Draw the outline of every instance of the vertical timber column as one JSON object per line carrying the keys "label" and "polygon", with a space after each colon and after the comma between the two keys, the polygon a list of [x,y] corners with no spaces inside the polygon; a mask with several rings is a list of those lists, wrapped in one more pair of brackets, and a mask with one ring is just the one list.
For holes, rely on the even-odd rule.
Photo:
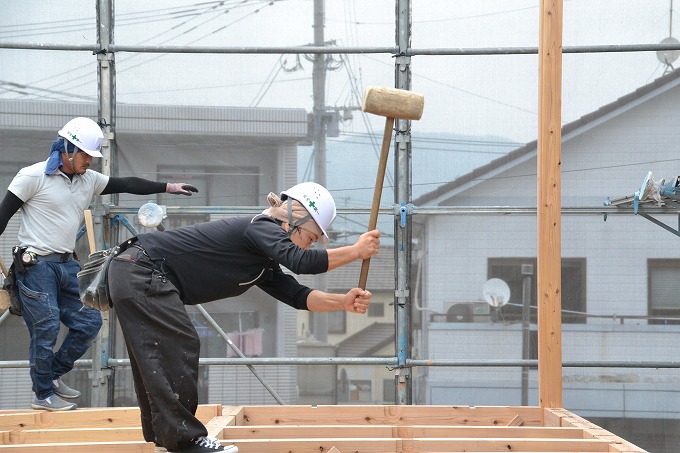
{"label": "vertical timber column", "polygon": [[[98,120],[104,133],[102,172],[110,177],[113,173],[113,164],[116,155],[115,144],[115,65],[114,54],[108,51],[113,42],[114,28],[114,13],[113,0],[97,0],[97,31],[99,51],[97,55],[98,65]],[[110,343],[111,311],[102,312],[103,326],[93,346],[91,375],[92,383],[92,390],[91,407],[97,407],[112,406],[112,382],[110,382],[111,373],[108,364],[111,347]],[[105,206],[117,201],[117,197],[113,200],[111,195],[103,195],[94,210],[97,226],[94,230],[99,230],[99,245],[104,243],[103,236],[104,224],[108,219],[104,210]]]}
{"label": "vertical timber column", "polygon": [[[412,405],[412,376],[411,369],[405,365],[411,357],[411,321],[410,272],[412,237],[411,200],[412,196],[411,185],[411,147],[410,120],[397,119],[395,123],[397,128],[395,136],[395,205],[401,207],[399,214],[395,213],[394,229],[395,233],[395,306],[396,350],[398,363],[395,369],[396,404],[405,405]],[[405,55],[411,44],[411,0],[398,0],[396,6],[396,43],[400,53],[396,56],[395,83],[397,89],[411,90],[410,57]]]}
{"label": "vertical timber column", "polygon": [[562,86],[562,20],[563,0],[540,0],[539,81],[539,119],[537,169],[538,178],[537,223],[537,236],[538,345],[539,404],[543,408],[562,408],[562,403],[561,266],[561,110]]}

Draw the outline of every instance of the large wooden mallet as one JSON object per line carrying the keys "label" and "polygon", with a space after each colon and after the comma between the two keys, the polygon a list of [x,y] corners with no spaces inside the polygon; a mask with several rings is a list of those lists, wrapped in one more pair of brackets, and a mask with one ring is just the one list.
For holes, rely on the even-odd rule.
{"label": "large wooden mallet", "polygon": [[[424,106],[424,95],[400,89],[381,87],[368,87],[364,95],[362,111],[386,117],[385,126],[373,199],[369,222],[368,231],[374,230],[376,227],[386,167],[395,119],[416,120],[421,118]],[[365,290],[370,262],[370,258],[363,260],[360,274],[359,287]]]}

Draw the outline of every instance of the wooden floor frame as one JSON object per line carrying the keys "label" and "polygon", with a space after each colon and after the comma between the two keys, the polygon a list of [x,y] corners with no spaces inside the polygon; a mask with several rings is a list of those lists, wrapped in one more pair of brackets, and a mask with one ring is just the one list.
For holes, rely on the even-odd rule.
{"label": "wooden floor frame", "polygon": [[[642,449],[564,409],[542,409],[538,407],[398,406],[242,406],[200,405],[196,415],[208,428],[210,436],[218,438],[225,445],[235,444],[241,453],[354,453],[495,452],[595,452],[646,453]],[[85,453],[134,452],[158,453],[166,450],[143,441],[138,408],[84,408],[66,412],[50,412],[27,410],[0,411],[1,450],[27,452]]]}

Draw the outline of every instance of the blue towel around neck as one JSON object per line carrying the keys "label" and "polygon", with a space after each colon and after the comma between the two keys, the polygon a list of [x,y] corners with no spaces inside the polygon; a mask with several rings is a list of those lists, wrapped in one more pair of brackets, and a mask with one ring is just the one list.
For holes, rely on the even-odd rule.
{"label": "blue towel around neck", "polygon": [[[61,153],[65,152],[64,145],[64,139],[60,137],[53,141],[48,160],[46,165],[45,174],[50,175],[55,174],[57,170],[61,168],[63,165],[61,158]],[[68,151],[72,153],[75,149],[75,145],[69,142],[68,143]]]}

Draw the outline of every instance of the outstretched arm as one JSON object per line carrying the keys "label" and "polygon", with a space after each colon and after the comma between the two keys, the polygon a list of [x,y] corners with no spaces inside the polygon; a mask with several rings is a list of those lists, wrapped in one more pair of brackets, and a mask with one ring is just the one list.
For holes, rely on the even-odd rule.
{"label": "outstretched arm", "polygon": [[354,288],[345,294],[336,294],[326,293],[318,290],[314,290],[307,296],[307,307],[309,311],[316,312],[346,311],[354,313],[362,314],[366,313],[370,302],[372,294],[368,291],[358,288]]}
{"label": "outstretched arm", "polygon": [[380,237],[380,232],[377,230],[373,230],[361,235],[357,241],[353,245],[349,246],[340,247],[328,250],[328,271],[335,269],[356,260],[362,259],[367,259],[379,253]]}
{"label": "outstretched arm", "polygon": [[198,189],[193,185],[181,183],[172,183],[156,182],[136,177],[126,177],[124,178],[110,177],[107,185],[103,191],[102,195],[117,193],[128,193],[142,195],[161,193],[181,194],[190,196],[194,192],[198,192]]}

